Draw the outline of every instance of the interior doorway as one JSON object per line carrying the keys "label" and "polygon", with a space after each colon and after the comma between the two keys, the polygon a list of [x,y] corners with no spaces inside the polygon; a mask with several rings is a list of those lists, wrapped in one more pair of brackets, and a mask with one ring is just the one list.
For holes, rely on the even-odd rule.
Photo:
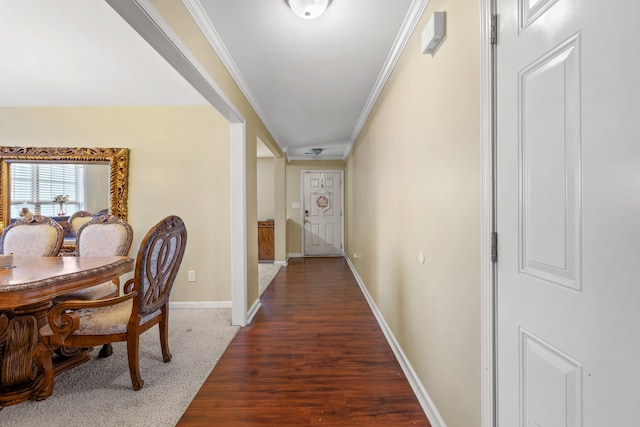
{"label": "interior doorway", "polygon": [[257,225],[258,241],[258,259],[259,263],[273,263],[275,260],[275,235],[274,231],[276,212],[276,175],[275,177],[276,160],[275,156],[259,137],[257,138],[256,145],[256,151],[257,199],[257,215],[258,221]]}
{"label": "interior doorway", "polygon": [[231,184],[231,246],[232,260],[231,264],[232,324],[245,327],[250,318],[247,293],[247,192],[246,165],[247,161],[246,142],[246,121],[242,114],[229,100],[205,69],[153,6],[147,2],[125,2],[118,0],[107,0],[111,7],[157,51],[215,108],[229,120],[230,130],[231,174],[230,178]]}

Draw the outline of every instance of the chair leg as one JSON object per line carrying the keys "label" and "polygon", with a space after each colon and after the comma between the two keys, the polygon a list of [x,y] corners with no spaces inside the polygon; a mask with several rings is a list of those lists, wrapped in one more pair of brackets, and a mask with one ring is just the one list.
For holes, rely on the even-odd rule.
{"label": "chair leg", "polygon": [[128,360],[129,368],[132,384],[133,389],[137,391],[143,387],[144,383],[143,379],[141,378],[139,366],[139,335],[136,330],[134,334],[129,334],[127,338],[127,344]]}
{"label": "chair leg", "polygon": [[164,362],[170,362],[172,358],[172,355],[169,349],[168,340],[168,307],[164,306],[162,310],[163,312],[163,317],[159,324],[159,332],[161,348]]}
{"label": "chair leg", "polygon": [[105,358],[111,356],[113,353],[112,343],[108,343],[103,345],[100,351],[99,350],[98,358]]}

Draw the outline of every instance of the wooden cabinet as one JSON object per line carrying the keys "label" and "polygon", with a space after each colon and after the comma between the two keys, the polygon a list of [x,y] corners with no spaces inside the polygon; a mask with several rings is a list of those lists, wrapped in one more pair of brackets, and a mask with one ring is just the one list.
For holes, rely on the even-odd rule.
{"label": "wooden cabinet", "polygon": [[265,221],[258,221],[258,257],[259,261],[274,261],[275,258],[274,253],[274,220],[267,220]]}

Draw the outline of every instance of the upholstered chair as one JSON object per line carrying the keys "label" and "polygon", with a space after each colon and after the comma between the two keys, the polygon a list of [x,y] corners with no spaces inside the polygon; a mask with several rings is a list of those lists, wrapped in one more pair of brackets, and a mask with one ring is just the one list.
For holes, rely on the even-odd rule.
{"label": "upholstered chair", "polygon": [[69,217],[68,223],[71,230],[76,236],[80,227],[93,219],[93,214],[87,211],[77,211]]}
{"label": "upholstered chair", "polygon": [[[76,232],[76,248],[73,256],[99,257],[108,256],[127,256],[132,243],[133,229],[127,222],[115,216],[105,214],[88,217],[89,222],[84,222]],[[53,303],[69,300],[96,300],[114,297],[119,295],[120,281],[118,278],[106,282],[59,296],[55,299]],[[113,352],[111,344],[104,344],[99,353],[99,357],[109,357]],[[63,355],[72,355],[78,350],[69,348],[63,347],[58,351]],[[85,216],[78,216],[79,221],[88,218]]]}
{"label": "upholstered chair", "polygon": [[168,344],[168,332],[169,296],[186,248],[187,232],[183,222],[178,216],[170,216],[165,218],[149,230],[142,242],[137,255],[134,277],[125,283],[122,296],[96,301],[68,301],[55,304],[49,311],[47,324],[40,329],[41,340],[46,349],[41,357],[44,374],[44,381],[51,383],[46,387],[52,387],[54,374],[51,353],[60,346],[83,348],[119,341],[127,342],[129,368],[133,390],[140,390],[144,385],[139,368],[139,335],[158,323],[160,335],[160,344],[164,362],[169,362],[172,358]]}
{"label": "upholstered chair", "polygon": [[63,243],[64,237],[64,231],[61,225],[51,218],[38,215],[34,215],[27,218],[17,220],[6,227],[0,236],[0,246],[3,254],[7,255],[12,254],[16,256],[29,257],[36,257],[57,256]]}
{"label": "upholstered chair", "polygon": [[[126,256],[132,244],[133,230],[129,224],[118,217],[110,215],[93,216],[78,229],[76,237],[76,248],[73,255],[83,257]],[[92,300],[117,296],[119,292],[119,278],[65,295],[58,297],[58,301],[71,299]]]}

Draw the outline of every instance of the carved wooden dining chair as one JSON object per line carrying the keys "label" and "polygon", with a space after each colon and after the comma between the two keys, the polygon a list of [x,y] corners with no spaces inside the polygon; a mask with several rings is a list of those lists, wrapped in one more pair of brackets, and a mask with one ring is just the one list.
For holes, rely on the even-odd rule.
{"label": "carved wooden dining chair", "polygon": [[51,355],[56,348],[63,346],[82,348],[126,340],[127,346],[129,368],[133,390],[142,389],[144,382],[141,377],[139,367],[139,336],[153,326],[159,324],[160,345],[164,362],[169,362],[171,358],[168,342],[168,304],[169,296],[186,248],[187,232],[183,222],[178,216],[170,216],[165,218],[149,230],[142,242],[137,255],[134,277],[125,283],[122,296],[96,301],[68,301],[55,304],[49,311],[47,324],[40,329],[41,339],[46,349],[41,356],[41,362],[45,373],[44,378],[53,385],[53,367]]}
{"label": "carved wooden dining chair", "polygon": [[76,236],[81,226],[92,220],[94,215],[87,211],[75,211],[69,218],[68,223],[71,230]]}
{"label": "carved wooden dining chair", "polygon": [[[93,217],[88,217],[89,221],[82,224],[76,232],[76,243],[75,250],[72,255],[90,257],[117,256],[127,256],[132,243],[133,231],[131,226],[119,217],[105,214]],[[54,303],[70,300],[97,300],[119,296],[120,278],[116,279],[59,296],[55,299]],[[99,353],[99,357],[109,357],[113,351],[111,344],[104,344]],[[59,353],[66,356],[72,355],[78,350],[73,348],[61,347]],[[84,219],[87,217],[78,217]]]}
{"label": "carved wooden dining chair", "polygon": [[62,246],[64,238],[64,231],[61,225],[51,218],[39,215],[34,215],[27,218],[17,220],[6,227],[0,236],[0,247],[4,255],[12,254],[16,256],[31,257],[57,256]]}

